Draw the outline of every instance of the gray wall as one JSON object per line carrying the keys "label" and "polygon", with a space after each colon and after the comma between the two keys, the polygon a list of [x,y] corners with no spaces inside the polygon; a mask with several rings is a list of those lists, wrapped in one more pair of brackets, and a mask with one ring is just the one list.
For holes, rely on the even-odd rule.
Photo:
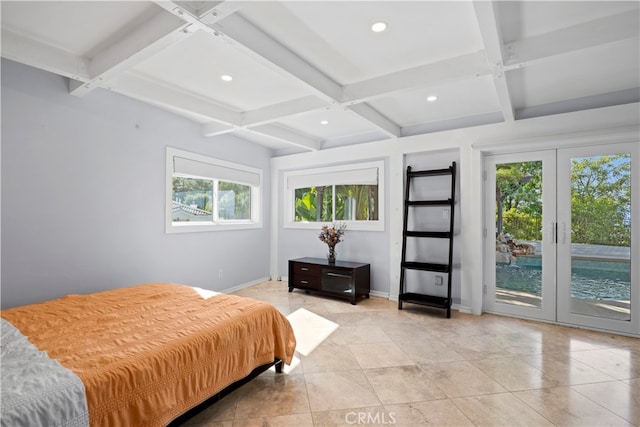
{"label": "gray wall", "polygon": [[[82,98],[69,95],[65,80],[58,76],[2,59],[2,170],[1,233],[2,239],[1,304],[3,308],[49,299],[71,293],[85,293],[153,281],[172,281],[217,290],[227,289],[269,276],[269,160],[271,153],[268,149],[232,137],[202,138],[199,125],[169,113],[105,90],[98,89]],[[167,145],[263,169],[263,229],[197,233],[165,234],[165,149]]]}

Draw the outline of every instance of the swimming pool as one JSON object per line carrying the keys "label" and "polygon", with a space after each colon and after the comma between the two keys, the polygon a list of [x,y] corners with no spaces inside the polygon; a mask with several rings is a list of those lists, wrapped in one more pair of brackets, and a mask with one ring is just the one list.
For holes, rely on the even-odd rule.
{"label": "swimming pool", "polygon": [[[572,263],[572,283],[571,296],[576,298],[602,300],[613,300],[630,301],[631,289],[630,262],[609,261],[574,259]],[[516,262],[509,265],[503,264],[496,264],[496,288],[530,293],[541,297],[542,275],[541,258],[537,256],[519,257]]]}

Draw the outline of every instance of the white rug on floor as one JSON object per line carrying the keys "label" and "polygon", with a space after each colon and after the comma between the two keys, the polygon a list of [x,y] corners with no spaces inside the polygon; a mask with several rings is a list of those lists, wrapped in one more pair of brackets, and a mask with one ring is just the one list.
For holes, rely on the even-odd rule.
{"label": "white rug on floor", "polygon": [[333,333],[340,325],[333,322],[303,308],[301,308],[286,316],[293,328],[297,343],[296,350],[303,355],[306,356],[312,352],[315,348]]}

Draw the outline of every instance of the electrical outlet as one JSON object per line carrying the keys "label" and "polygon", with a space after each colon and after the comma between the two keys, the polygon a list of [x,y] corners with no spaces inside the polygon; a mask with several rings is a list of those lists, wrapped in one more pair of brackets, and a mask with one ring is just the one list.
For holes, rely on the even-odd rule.
{"label": "electrical outlet", "polygon": [[439,275],[436,275],[435,278],[435,285],[438,286],[443,286],[443,276]]}

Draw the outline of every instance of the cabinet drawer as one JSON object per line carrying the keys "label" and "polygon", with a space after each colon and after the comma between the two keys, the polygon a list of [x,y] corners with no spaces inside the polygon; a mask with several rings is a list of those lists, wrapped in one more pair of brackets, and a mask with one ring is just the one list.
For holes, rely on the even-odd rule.
{"label": "cabinet drawer", "polygon": [[321,289],[321,278],[318,276],[313,276],[298,274],[294,274],[292,281],[291,286],[303,288],[317,289]]}
{"label": "cabinet drawer", "polygon": [[294,262],[296,263],[292,263],[292,273],[294,276],[301,275],[316,276],[320,277],[322,270],[322,266],[318,265]]}

